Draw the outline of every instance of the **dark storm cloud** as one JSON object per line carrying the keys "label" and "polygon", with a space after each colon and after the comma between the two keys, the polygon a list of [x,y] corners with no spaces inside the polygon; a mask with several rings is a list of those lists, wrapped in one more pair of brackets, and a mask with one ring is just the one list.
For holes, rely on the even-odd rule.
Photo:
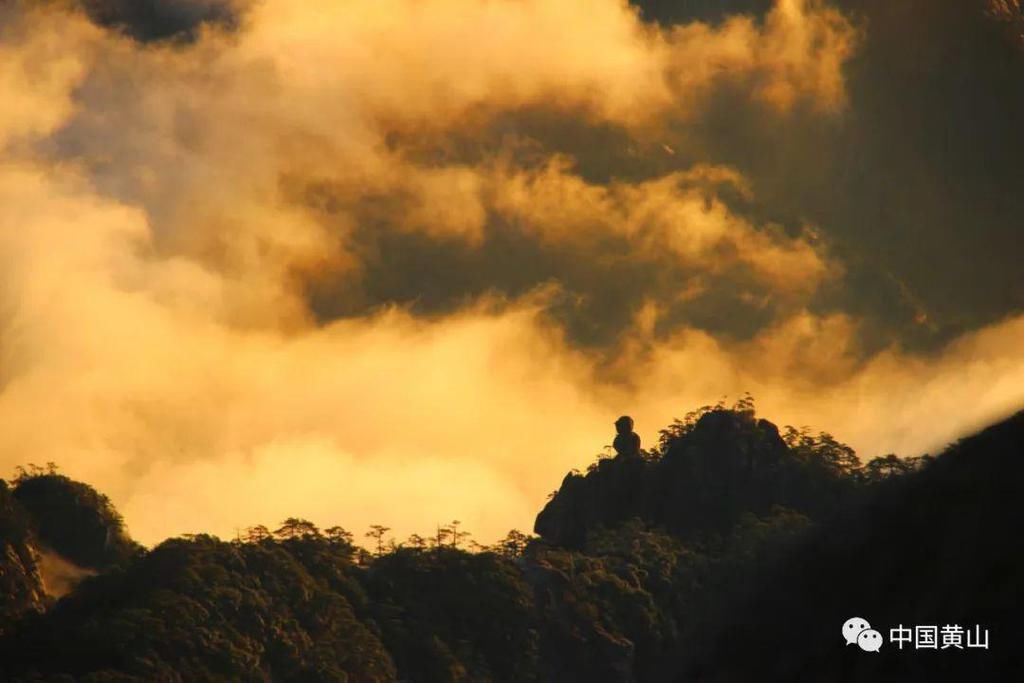
{"label": "dark storm cloud", "polygon": [[[846,282],[823,293],[818,302],[820,309],[842,309],[864,317],[876,341],[933,345],[1024,308],[1024,279],[1020,274],[1020,238],[1024,224],[1024,170],[1020,158],[1024,138],[1024,59],[1020,39],[1021,13],[1018,4],[972,0],[844,0],[837,5],[862,28],[862,43],[846,67],[848,108],[835,119],[797,113],[787,118],[768,118],[742,105],[742,93],[719,91],[711,114],[678,134],[679,159],[702,158],[734,165],[749,177],[765,214],[787,223],[810,221],[831,241],[850,272]],[[641,2],[646,17],[663,21],[718,20],[725,12],[758,10],[769,3],[731,2]]]}
{"label": "dark storm cloud", "polygon": [[[597,120],[578,111],[536,105],[489,112],[480,124],[439,135],[401,129],[387,139],[392,151],[419,167],[476,166],[504,153],[527,169],[559,153],[574,160],[574,171],[589,183],[640,182],[705,163],[733,165],[749,180],[754,196],[741,198],[729,184],[714,188],[713,195],[754,226],[778,225],[793,238],[808,224],[816,226],[845,271],[842,278],[825,281],[807,305],[816,313],[846,312],[862,321],[861,336],[866,352],[897,341],[916,347],[932,346],[1024,307],[1024,290],[1015,257],[1024,201],[1015,150],[1024,148],[1023,58],[1007,22],[1008,4],[997,22],[981,0],[935,3],[922,0],[843,2],[838,7],[862,29],[860,44],[844,68],[847,103],[841,111],[824,115],[806,100],[780,114],[750,102],[752,83],[743,79],[716,84],[704,113],[640,134],[623,121]],[[625,235],[605,235],[585,245],[549,242],[536,232],[522,232],[488,212],[480,242],[404,228],[396,218],[402,199],[395,194],[377,198],[381,210],[362,209],[347,241],[361,268],[357,279],[321,277],[308,286],[313,309],[322,320],[356,316],[397,302],[424,316],[451,313],[484,293],[514,299],[541,287],[556,286],[547,314],[562,323],[573,341],[588,347],[613,347],[648,300],[663,304],[654,332],[665,336],[686,325],[732,338],[749,338],[790,311],[793,305],[773,296],[769,283],[753,283],[738,269],[710,276],[668,254],[637,253]],[[92,16],[142,39],[187,35],[203,22],[231,24],[238,20],[230,2],[84,1]],[[667,27],[700,19],[716,26],[740,13],[764,22],[769,0],[668,0],[637,3],[644,17]],[[693,296],[679,299],[678,292],[699,288]]]}
{"label": "dark storm cloud", "polygon": [[1024,168],[1019,157],[1024,141],[1024,54],[1001,26],[985,17],[980,2],[881,2],[857,3],[868,25],[868,41],[861,55],[850,64],[851,115],[848,127],[839,137],[828,171],[837,184],[831,201],[824,201],[826,186],[811,187],[805,199],[835,232],[873,257],[907,286],[936,325],[951,332],[983,324],[1024,307],[1024,280],[1020,274],[1020,238],[1024,220]]}
{"label": "dark storm cloud", "polygon": [[772,5],[772,0],[631,0],[631,4],[637,6],[645,19],[668,25],[696,20],[714,22],[739,14],[763,15]]}
{"label": "dark storm cloud", "polygon": [[[736,264],[709,275],[706,266],[683,261],[668,249],[656,253],[636,248],[628,236],[602,232],[599,226],[586,242],[551,243],[538,233],[525,232],[500,215],[489,215],[480,242],[471,244],[458,237],[447,238],[403,230],[392,223],[396,200],[388,198],[388,218],[378,221],[364,213],[348,239],[361,268],[355,280],[349,272],[335,281],[329,276],[309,281],[311,307],[322,321],[362,316],[384,306],[399,304],[419,316],[439,316],[453,313],[486,294],[511,302],[535,291],[551,288],[545,310],[547,317],[562,327],[572,343],[591,349],[617,352],[618,342],[635,332],[633,319],[650,300],[663,305],[654,331],[656,338],[666,338],[685,326],[705,331],[723,339],[747,339],[777,320],[780,309],[771,283],[752,277],[745,264]],[[608,172],[606,159],[598,159],[587,170],[596,178]],[[737,212],[741,216],[744,204],[736,199]],[[689,290],[696,290],[692,296],[679,297]],[[730,196],[728,187],[721,195]]]}
{"label": "dark storm cloud", "polygon": [[[844,69],[848,102],[840,113],[826,117],[804,105],[778,116],[749,103],[749,83],[738,82],[717,87],[706,115],[671,126],[663,140],[637,138],[622,125],[589,123],[573,116],[538,109],[505,113],[483,133],[451,138],[444,149],[416,149],[416,141],[398,140],[402,150],[447,162],[474,162],[498,148],[511,136],[530,142],[516,153],[563,153],[575,159],[580,176],[598,184],[617,179],[639,181],[700,162],[732,165],[749,178],[756,199],[744,202],[725,195],[731,209],[757,224],[778,223],[793,233],[806,223],[817,227],[845,268],[845,278],[825,284],[810,305],[818,313],[845,312],[861,319],[864,350],[869,351],[897,342],[917,348],[933,347],[1024,308],[1024,281],[1019,270],[1020,236],[1024,221],[1024,171],[1018,156],[1024,143],[1024,56],[1018,43],[1020,11],[1004,3],[1001,14],[992,15],[992,4],[974,0],[935,3],[922,0],[845,0],[837,5],[861,30],[861,43]],[[499,228],[491,227],[482,249],[400,233],[375,238],[360,295],[366,307],[397,300],[430,312],[451,311],[482,290],[514,296],[545,282],[558,282],[575,305],[554,307],[576,341],[590,345],[611,343],[648,296],[665,300],[692,275],[672,264],[640,261],[617,266],[597,247],[582,261],[578,252],[553,250],[527,236],[517,235],[518,245],[507,245]],[[774,307],[736,303],[753,298],[748,291],[744,297],[716,294],[711,298],[733,302],[719,310],[693,302],[669,305],[658,329],[666,333],[680,324],[743,338],[772,322]],[[765,0],[725,1],[638,2],[644,17],[667,25],[696,20],[719,22],[740,12],[761,18],[773,4]],[[327,305],[321,292],[317,310],[359,312],[361,305]],[[629,281],[634,296],[623,296],[612,283]],[[630,248],[624,243],[608,246],[612,251]]]}
{"label": "dark storm cloud", "polygon": [[[742,262],[709,273],[709,264],[681,260],[670,248],[659,251],[642,249],[627,235],[608,231],[600,222],[583,226],[589,236],[579,241],[553,242],[494,211],[487,214],[480,241],[470,243],[458,236],[439,236],[404,229],[399,218],[401,197],[391,195],[361,204],[348,239],[361,271],[354,280],[349,272],[336,280],[328,277],[310,281],[311,307],[322,320],[360,316],[384,306],[398,304],[423,317],[451,314],[485,294],[512,302],[539,289],[552,289],[545,308],[547,317],[561,326],[574,345],[616,353],[620,341],[635,332],[634,319],[649,301],[661,305],[653,338],[664,339],[685,327],[706,331],[723,339],[748,339],[793,309],[774,290],[774,283],[755,278]],[[581,179],[600,188],[616,182],[638,183],[683,168],[661,144],[635,142],[623,128],[609,125],[587,125],[550,112],[531,111],[505,115],[484,134],[469,141],[451,137],[443,149],[418,149],[414,141],[395,141],[394,145],[425,164],[482,163],[503,145],[523,168],[538,164],[553,153],[571,156]],[[733,215],[755,224],[769,212],[728,183],[711,183],[706,196],[722,202]],[[318,208],[331,203],[331,188],[315,188],[303,201]],[[727,245],[711,260],[734,261]],[[518,142],[507,142],[512,130]]]}
{"label": "dark storm cloud", "polygon": [[214,24],[224,27],[235,26],[238,20],[237,11],[238,2],[234,0],[77,0],[92,19],[101,25],[118,29],[140,41],[171,39],[191,39],[202,24]]}
{"label": "dark storm cloud", "polygon": [[[346,178],[337,192],[318,180],[350,165],[331,158],[326,172],[310,162],[320,152],[307,150],[302,120],[319,118],[303,104],[267,132],[234,124],[217,138],[239,135],[238,150],[296,149],[282,182],[297,207],[310,211],[329,233],[337,234],[358,269],[298,276],[320,321],[359,316],[395,303],[432,317],[454,312],[486,293],[512,301],[541,288],[549,292],[547,312],[579,346],[613,351],[642,309],[653,302],[660,308],[652,331],[661,338],[688,326],[727,338],[746,338],[805,302],[805,297],[781,293],[750,251],[737,257],[735,239],[752,242],[774,230],[755,201],[727,181],[705,189],[706,203],[721,202],[744,226],[723,228],[743,236],[714,238],[719,248],[683,258],[670,245],[656,250],[641,243],[645,236],[599,216],[581,220],[569,230],[580,237],[551,239],[563,218],[536,219],[527,231],[481,194],[481,224],[470,238],[427,216],[411,229],[409,215],[428,204],[435,213],[449,210],[447,173],[456,168],[486,183],[496,163],[527,173],[561,156],[573,160],[568,175],[586,184],[580,192],[597,199],[612,185],[634,186],[716,160],[685,152],[687,147],[650,130],[645,120],[686,117],[690,126],[708,91],[735,77],[748,86],[741,105],[758,113],[773,109],[772,95],[757,91],[769,85],[820,102],[836,94],[817,82],[819,57],[844,52],[834,46],[801,46],[800,31],[818,31],[818,14],[796,11],[778,28],[738,25],[729,31],[698,30],[690,34],[655,36],[620,4],[605,3],[574,31],[596,38],[556,46],[555,42],[501,46],[501,59],[490,58],[501,77],[481,82],[469,65],[441,73],[442,89],[466,89],[468,114],[436,106],[426,122],[409,123],[431,81],[417,72],[388,84],[388,60],[381,63],[384,76],[366,79],[345,63],[343,96],[328,93],[316,107],[337,107],[346,98],[360,99],[374,134],[382,133],[383,145],[374,140],[366,148],[386,154],[368,165],[382,174],[381,179]],[[255,73],[248,79],[218,81],[215,58],[205,70],[212,91],[170,107],[137,98],[137,89],[149,88],[116,60],[88,74],[78,88],[79,98],[88,102],[64,128],[45,141],[58,156],[88,159],[96,186],[119,199],[146,204],[159,245],[181,209],[174,188],[190,183],[188,172],[167,172],[158,187],[150,181],[154,155],[174,169],[199,146],[189,131],[204,128],[229,94],[246,122],[279,74]],[[89,5],[92,16],[143,38],[186,35],[203,21],[232,21],[231,3],[108,2]],[[564,44],[566,12],[513,3],[469,5],[481,11],[527,12]],[[166,122],[173,145],[141,146],[150,133],[142,121]],[[661,232],[700,233],[700,226],[674,223],[662,215],[656,221]],[[506,71],[532,49],[537,51],[518,80],[509,81]],[[422,35],[405,26],[386,42],[407,46]],[[190,74],[165,74],[167,93],[177,93]],[[724,67],[691,70],[686,59],[725,60]],[[628,199],[614,199],[619,222],[629,219]],[[272,158],[243,163],[275,174]],[[799,236],[803,226],[790,221],[784,242]],[[111,111],[120,112],[118,135],[110,137]],[[377,103],[376,95],[395,91],[397,100]],[[236,90],[238,82],[256,84],[244,96]],[[268,222],[267,231],[282,235],[288,230]],[[843,26],[828,26],[826,34],[844,35]],[[418,178],[437,173],[425,190]],[[296,46],[298,52],[319,43],[311,39]],[[340,205],[339,217],[320,206]],[[447,32],[457,19],[438,23]]]}

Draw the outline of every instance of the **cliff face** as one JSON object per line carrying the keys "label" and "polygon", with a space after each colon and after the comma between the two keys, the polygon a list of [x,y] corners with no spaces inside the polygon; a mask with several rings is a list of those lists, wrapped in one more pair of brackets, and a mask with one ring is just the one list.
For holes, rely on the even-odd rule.
{"label": "cliff face", "polygon": [[7,631],[16,619],[26,614],[43,612],[58,598],[70,592],[78,582],[102,569],[111,567],[131,557],[140,550],[127,534],[120,517],[106,498],[87,485],[56,474],[44,474],[23,477],[12,487],[0,479],[0,633]]}
{"label": "cliff face", "polygon": [[23,478],[13,489],[12,495],[31,521],[32,530],[40,542],[66,560],[80,567],[96,570],[110,567],[128,559],[140,550],[127,533],[123,520],[108,498],[88,485],[57,474],[50,473]]}
{"label": "cliff face", "polygon": [[6,631],[17,617],[30,611],[41,612],[48,603],[37,561],[38,555],[33,546],[29,519],[14,499],[6,482],[0,479],[0,634]]}

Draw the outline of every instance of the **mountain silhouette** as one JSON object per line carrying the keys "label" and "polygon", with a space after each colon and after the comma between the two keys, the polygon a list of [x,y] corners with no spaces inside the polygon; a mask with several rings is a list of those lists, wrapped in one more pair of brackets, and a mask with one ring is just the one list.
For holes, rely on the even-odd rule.
{"label": "mountain silhouette", "polygon": [[[112,504],[92,488],[39,467],[0,487],[0,679],[15,681],[524,681],[651,682],[1016,680],[1024,670],[1019,647],[1024,557],[1019,540],[1024,518],[1019,502],[1024,465],[1024,412],[961,441],[936,458],[900,459],[890,455],[862,465],[853,451],[829,435],[777,427],[757,417],[749,400],[735,406],[702,408],[665,429],[655,449],[598,460],[583,473],[571,472],[537,518],[535,538],[516,532],[493,547],[467,550],[457,522],[402,544],[383,544],[384,526],[373,528],[374,548],[362,550],[343,527],[324,530],[294,517],[274,531],[257,526],[231,542],[204,535],[170,539],[147,551],[132,542]],[[989,647],[920,649],[892,642],[891,630],[921,625],[977,627],[988,632]],[[840,627],[855,615],[870,622],[885,641],[877,654],[846,644]],[[82,570],[61,598],[46,573],[56,560]]]}
{"label": "mountain silhouette", "polygon": [[852,451],[835,440],[791,432],[789,445],[772,422],[755,418],[752,410],[729,410],[721,407],[702,411],[664,431],[658,456],[644,460],[619,457],[601,460],[585,474],[569,473],[558,491],[538,517],[534,530],[544,539],[558,545],[580,548],[589,532],[599,526],[614,525],[634,517],[686,540],[713,534],[726,534],[744,513],[763,514],[775,504],[816,516],[842,503],[853,491],[857,482],[852,474],[859,463]]}

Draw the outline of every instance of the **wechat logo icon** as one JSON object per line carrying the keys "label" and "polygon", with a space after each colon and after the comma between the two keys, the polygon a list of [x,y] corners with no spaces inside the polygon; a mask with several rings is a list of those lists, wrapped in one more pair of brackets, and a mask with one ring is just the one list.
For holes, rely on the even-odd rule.
{"label": "wechat logo icon", "polygon": [[880,632],[871,628],[868,621],[859,617],[854,617],[847,620],[842,627],[842,634],[847,645],[857,644],[864,652],[879,652],[883,642],[883,638]]}

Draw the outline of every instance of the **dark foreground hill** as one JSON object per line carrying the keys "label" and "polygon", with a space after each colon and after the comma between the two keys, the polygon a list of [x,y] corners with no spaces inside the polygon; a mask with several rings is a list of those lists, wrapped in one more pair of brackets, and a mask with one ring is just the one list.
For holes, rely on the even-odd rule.
{"label": "dark foreground hill", "polygon": [[[961,442],[911,476],[899,477],[876,489],[865,500],[822,525],[780,563],[762,575],[732,609],[736,616],[720,627],[694,669],[701,681],[998,681],[1021,680],[1024,675],[1024,543],[1024,417],[1023,413]],[[919,648],[916,643],[886,643],[877,655],[838,645],[838,626],[852,616],[864,617],[890,642],[893,628],[924,626],[978,626],[989,631],[988,649],[968,647],[965,633],[962,650],[950,644],[944,649]]]}
{"label": "dark foreground hill", "polygon": [[[258,527],[232,543],[205,536],[171,539],[146,553],[130,542],[113,507],[93,490],[52,473],[23,477],[15,487],[0,486],[0,681],[566,681],[651,682],[1019,680],[1022,673],[1020,608],[1024,603],[1024,553],[1021,548],[1024,413],[961,442],[936,459],[878,459],[862,466],[852,451],[829,436],[779,429],[742,406],[702,410],[666,430],[655,452],[598,461],[585,474],[571,473],[537,519],[537,539],[514,533],[494,548],[463,551],[457,527],[429,543],[419,538],[371,554],[353,545],[351,534],[293,519],[273,533]],[[898,649],[889,632],[901,626],[977,625],[989,632],[989,649]],[[45,553],[83,571],[75,589],[58,601],[39,568]],[[877,654],[844,644],[840,626],[853,615],[867,619],[887,640]]]}
{"label": "dark foreground hill", "polygon": [[10,486],[0,479],[0,635],[10,629],[20,614],[44,611],[83,577],[128,562],[142,552],[142,548],[129,538],[121,518],[108,499],[89,486],[37,467],[32,474],[23,471]]}

